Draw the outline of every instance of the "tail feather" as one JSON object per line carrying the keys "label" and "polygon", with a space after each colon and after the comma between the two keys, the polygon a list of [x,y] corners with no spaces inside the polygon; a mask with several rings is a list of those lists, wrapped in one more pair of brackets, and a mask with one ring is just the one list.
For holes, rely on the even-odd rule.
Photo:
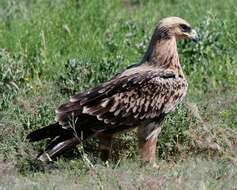
{"label": "tail feather", "polygon": [[[38,155],[37,159],[43,162],[51,161],[53,159],[68,150],[73,148],[82,141],[92,136],[95,132],[84,128],[82,131],[82,129],[78,129],[78,131],[67,129],[62,128],[59,123],[55,123],[45,127],[32,132],[26,137],[30,142],[39,141],[46,138],[51,138],[50,142],[47,145],[44,152]],[[82,133],[83,131],[83,135],[81,140],[80,141],[81,136],[80,134]],[[84,123],[80,123],[83,125],[84,127]]]}
{"label": "tail feather", "polygon": [[63,130],[59,124],[60,123],[56,123],[52,124],[43,128],[36,130],[32,132],[28,135],[27,135],[26,139],[29,139],[30,142],[38,141],[46,138],[53,138],[59,135],[63,132]]}
{"label": "tail feather", "polygon": [[66,134],[62,134],[59,136],[57,136],[48,143],[45,149],[47,151],[51,149],[58,144],[69,139],[71,139],[75,136],[74,135],[73,133],[70,133]]}
{"label": "tail feather", "polygon": [[52,159],[61,154],[67,150],[68,150],[74,147],[81,142],[80,141],[78,138],[74,137],[63,141],[61,141],[57,143],[55,143],[55,146],[54,146],[38,156],[37,159],[43,162],[51,161]]}

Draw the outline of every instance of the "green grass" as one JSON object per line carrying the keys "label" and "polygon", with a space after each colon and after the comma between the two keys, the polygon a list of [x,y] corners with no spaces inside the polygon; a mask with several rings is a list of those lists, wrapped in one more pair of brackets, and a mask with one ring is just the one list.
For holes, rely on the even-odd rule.
{"label": "green grass", "polygon": [[[166,1],[156,0],[57,0],[53,1],[47,0],[0,0],[0,189],[101,189],[190,189],[194,186],[198,189],[232,189],[237,188],[236,176],[237,176],[236,160],[237,146],[237,122],[236,118],[237,108],[237,51],[237,9],[235,0],[195,0],[191,2],[187,0],[170,0]],[[145,52],[154,27],[158,20],[164,17],[174,15],[184,18],[190,22],[199,32],[201,39],[200,43],[194,44],[186,41],[178,43],[180,58],[189,83],[189,92],[184,104],[180,105],[177,111],[166,119],[159,141],[157,159],[161,166],[160,171],[147,167],[140,167],[134,131],[128,132],[117,137],[114,142],[114,149],[112,159],[107,165],[100,162],[98,158],[97,143],[94,139],[74,151],[73,157],[67,155],[49,165],[43,166],[33,160],[46,142],[42,142],[32,145],[25,141],[25,135],[34,129],[47,125],[54,120],[54,109],[61,103],[67,100],[70,95],[93,86],[106,80],[120,70],[131,64],[139,62]]]}

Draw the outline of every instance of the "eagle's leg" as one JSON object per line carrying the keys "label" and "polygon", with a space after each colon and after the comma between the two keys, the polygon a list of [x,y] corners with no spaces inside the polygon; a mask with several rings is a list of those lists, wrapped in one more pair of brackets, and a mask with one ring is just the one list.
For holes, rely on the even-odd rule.
{"label": "eagle's leg", "polygon": [[100,156],[102,161],[107,161],[109,159],[111,152],[112,147],[112,143],[113,135],[111,134],[106,133],[102,133],[98,135],[98,137],[100,141],[100,148],[101,154]]}
{"label": "eagle's leg", "polygon": [[157,138],[161,130],[161,128],[154,123],[151,123],[145,126],[138,127],[137,133],[138,137],[138,142],[139,150],[142,161],[146,164],[146,163],[150,164],[155,167],[157,167],[155,160],[156,160],[156,150]]}

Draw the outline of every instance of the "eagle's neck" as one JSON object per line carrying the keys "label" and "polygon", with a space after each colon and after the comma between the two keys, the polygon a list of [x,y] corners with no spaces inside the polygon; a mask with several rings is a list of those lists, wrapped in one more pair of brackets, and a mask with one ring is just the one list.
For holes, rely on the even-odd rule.
{"label": "eagle's neck", "polygon": [[179,75],[183,76],[183,72],[180,63],[177,48],[176,41],[175,37],[172,37],[168,36],[167,38],[155,39],[154,40],[154,35],[153,38],[151,41],[147,51],[144,57],[142,62],[145,63],[145,62],[157,68],[166,69],[172,70]]}

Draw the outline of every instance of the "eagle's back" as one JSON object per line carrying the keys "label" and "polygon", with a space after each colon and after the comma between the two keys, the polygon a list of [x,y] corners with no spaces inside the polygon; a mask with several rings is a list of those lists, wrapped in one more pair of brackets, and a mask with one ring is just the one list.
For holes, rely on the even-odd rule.
{"label": "eagle's back", "polygon": [[[143,68],[136,68],[131,71],[126,70],[126,74],[122,73],[115,78],[101,85],[86,92],[77,94],[78,95],[73,96],[69,102],[60,106],[57,110],[56,114],[57,121],[58,121],[67,125],[67,121],[71,120],[73,114],[73,118],[82,118],[86,115],[94,116],[98,120],[103,122],[104,124],[116,126],[127,125],[127,126],[136,125],[145,120],[156,119],[160,117],[160,115],[168,113],[174,110],[178,103],[182,101],[187,91],[187,82],[183,76],[177,76],[175,72],[168,70],[155,70],[148,67],[140,66]],[[89,128],[94,126],[92,125],[87,127]]]}

